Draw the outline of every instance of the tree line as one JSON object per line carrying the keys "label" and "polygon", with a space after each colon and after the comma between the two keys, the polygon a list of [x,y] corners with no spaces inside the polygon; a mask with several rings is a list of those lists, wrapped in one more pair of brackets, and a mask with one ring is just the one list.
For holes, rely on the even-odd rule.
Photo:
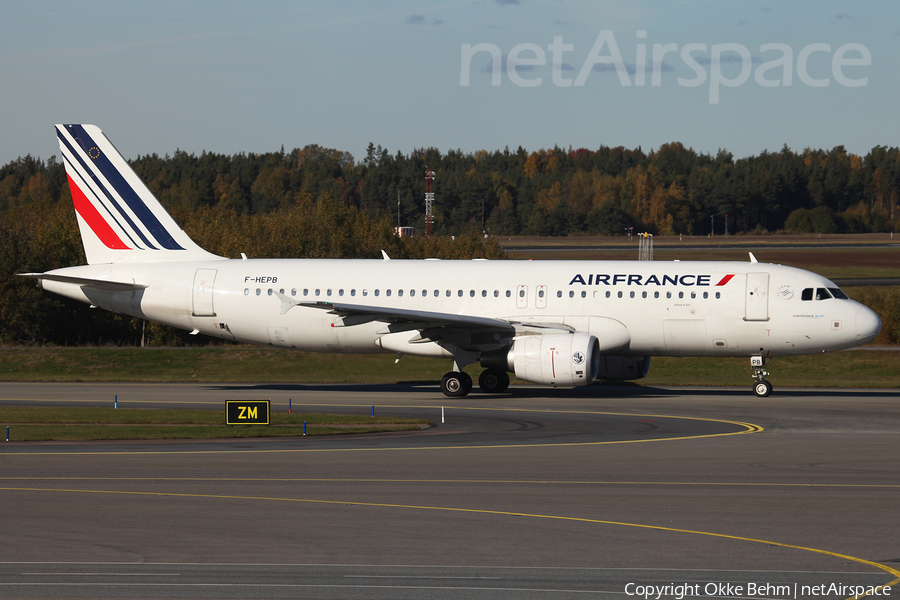
{"label": "tree line", "polygon": [[291,203],[298,193],[327,194],[337,203],[357,208],[371,218],[388,218],[396,224],[425,229],[425,167],[435,171],[434,230],[449,236],[473,229],[497,235],[622,235],[627,228],[658,234],[706,235],[710,233],[755,233],[775,232],[856,233],[890,231],[897,225],[900,196],[900,148],[876,147],[864,156],[848,153],[842,145],[829,150],[792,151],[788,148],[740,159],[723,150],[712,156],[672,142],[648,153],[639,149],[601,147],[597,150],[557,148],[528,153],[525,149],[464,153],[458,150],[416,149],[407,155],[370,144],[365,157],[358,162],[345,152],[312,145],[289,152],[228,156],[206,153],[196,156],[177,151],[172,157],[144,156],[134,161],[134,168],[169,205],[188,208],[224,205],[243,214],[265,213]]}

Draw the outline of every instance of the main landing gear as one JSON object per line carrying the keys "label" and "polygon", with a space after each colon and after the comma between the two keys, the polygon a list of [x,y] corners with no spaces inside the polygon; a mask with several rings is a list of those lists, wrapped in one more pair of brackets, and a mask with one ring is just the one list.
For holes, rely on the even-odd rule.
{"label": "main landing gear", "polygon": [[[441,389],[444,394],[449,397],[464,397],[472,390],[473,386],[472,378],[464,372],[460,371],[451,371],[443,376],[441,382]],[[508,388],[510,381],[509,376],[506,372],[494,369],[487,369],[479,376],[479,386],[481,390],[487,393],[500,393],[504,391]]]}
{"label": "main landing gear", "polygon": [[441,389],[444,394],[449,397],[464,397],[471,391],[473,384],[471,377],[467,373],[460,371],[451,371],[444,375],[441,380]]}
{"label": "main landing gear", "polygon": [[765,379],[770,374],[765,370],[766,360],[762,355],[751,356],[751,366],[753,369],[753,377],[756,381],[754,387],[754,391],[757,397],[767,397],[773,392],[773,387],[771,383]]}

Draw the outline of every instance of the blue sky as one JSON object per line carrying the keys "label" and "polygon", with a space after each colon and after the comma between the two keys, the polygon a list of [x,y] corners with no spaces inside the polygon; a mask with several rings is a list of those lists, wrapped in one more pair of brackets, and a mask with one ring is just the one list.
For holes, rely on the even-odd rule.
{"label": "blue sky", "polygon": [[[618,146],[652,148],[675,140],[706,154],[725,148],[738,157],[778,150],[843,146],[860,155],[877,145],[900,145],[900,2],[797,1],[501,0],[359,2],[346,0],[303,2],[287,0],[211,1],[14,0],[5,4],[0,39],[0,77],[5,118],[0,121],[0,165],[28,153],[45,159],[57,152],[53,123],[96,123],[129,159],[147,153],[264,152],[316,144],[349,152],[360,161],[369,142],[403,154],[424,146],[473,152],[480,149]],[[500,53],[498,85],[494,85],[492,50]],[[669,49],[657,63],[654,83],[654,45]]]}

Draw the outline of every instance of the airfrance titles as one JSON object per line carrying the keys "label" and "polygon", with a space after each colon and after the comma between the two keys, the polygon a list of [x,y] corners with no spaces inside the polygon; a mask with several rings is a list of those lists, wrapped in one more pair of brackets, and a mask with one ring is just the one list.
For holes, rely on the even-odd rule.
{"label": "airfrance titles", "polygon": [[[711,275],[697,274],[671,275],[664,274],[660,276],[653,274],[647,276],[640,274],[589,274],[586,280],[584,275],[578,273],[570,281],[569,286],[577,284],[589,286],[594,285],[609,285],[664,286],[668,285],[677,286],[711,286]],[[721,278],[714,286],[722,286],[726,284],[733,278],[735,274],[728,274]]]}

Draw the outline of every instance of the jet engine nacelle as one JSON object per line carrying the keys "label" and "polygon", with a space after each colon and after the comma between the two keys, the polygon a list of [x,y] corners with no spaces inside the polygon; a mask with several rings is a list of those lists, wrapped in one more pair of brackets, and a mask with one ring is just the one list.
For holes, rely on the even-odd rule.
{"label": "jet engine nacelle", "polygon": [[606,381],[618,381],[639,379],[645,377],[649,369],[650,361],[650,356],[601,356],[599,362],[599,372],[597,378]]}
{"label": "jet engine nacelle", "polygon": [[598,339],[594,336],[582,333],[526,336],[516,338],[507,356],[508,367],[519,379],[536,383],[560,386],[581,386],[593,383],[597,376],[599,367],[600,349]]}

